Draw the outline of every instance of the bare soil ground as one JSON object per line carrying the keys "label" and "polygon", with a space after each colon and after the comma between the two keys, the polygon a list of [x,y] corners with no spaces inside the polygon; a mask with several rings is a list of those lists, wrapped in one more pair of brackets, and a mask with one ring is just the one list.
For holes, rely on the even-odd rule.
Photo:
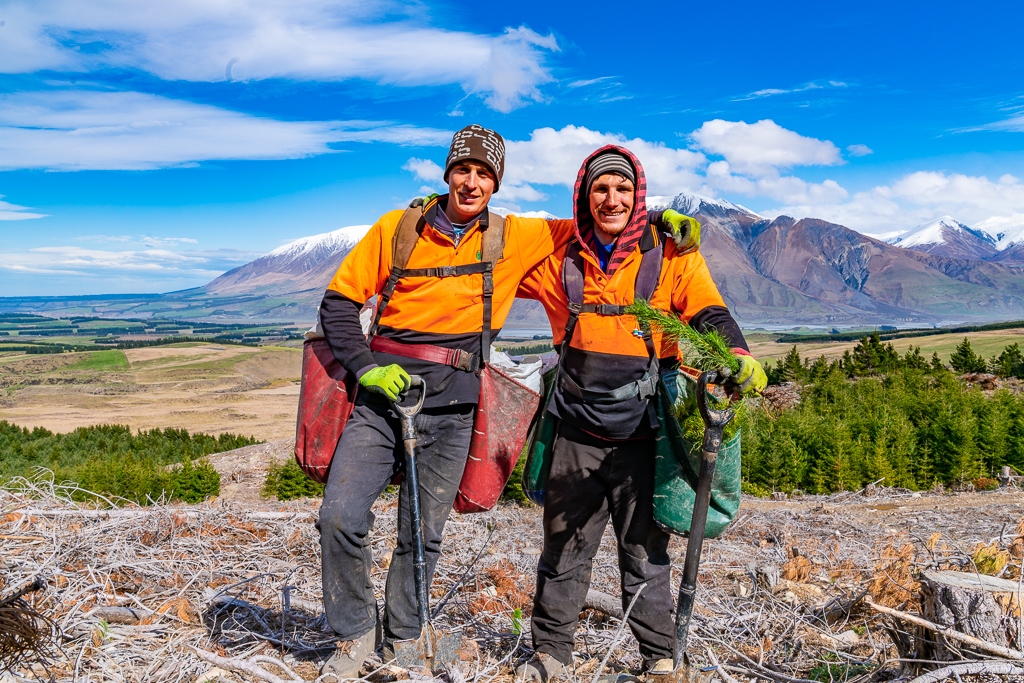
{"label": "bare soil ground", "polygon": [[301,350],[277,347],[217,346],[209,343],[180,345],[125,350],[129,370],[113,371],[68,368],[88,358],[91,352],[40,356],[0,353],[0,418],[28,428],[40,426],[60,433],[95,424],[126,424],[134,429],[177,428],[213,434],[232,432],[270,441],[293,437],[301,367]]}

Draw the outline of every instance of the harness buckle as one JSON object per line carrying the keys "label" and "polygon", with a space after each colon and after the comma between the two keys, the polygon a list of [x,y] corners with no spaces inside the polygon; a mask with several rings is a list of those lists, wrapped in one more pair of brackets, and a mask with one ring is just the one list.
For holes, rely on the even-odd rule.
{"label": "harness buckle", "polygon": [[452,277],[456,275],[456,266],[441,266],[436,269],[439,277],[443,278],[448,277]]}
{"label": "harness buckle", "polygon": [[480,356],[463,350],[458,350],[456,354],[455,367],[460,370],[471,372],[475,372],[479,370],[480,366]]}

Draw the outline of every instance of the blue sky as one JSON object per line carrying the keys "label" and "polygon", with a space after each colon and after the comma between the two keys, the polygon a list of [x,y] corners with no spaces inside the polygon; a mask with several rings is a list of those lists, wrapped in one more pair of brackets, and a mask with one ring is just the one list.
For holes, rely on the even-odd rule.
{"label": "blue sky", "polygon": [[644,163],[653,195],[691,191],[735,201],[766,215],[815,216],[877,236],[907,229],[945,214],[993,233],[1024,225],[1024,62],[1019,53],[1022,3],[883,2],[579,3],[406,3],[312,0],[0,0],[0,296],[170,291],[199,285],[292,239],[372,221],[416,195],[443,187],[440,170],[452,132],[471,122],[495,128],[508,140],[507,171],[493,205],[570,215],[569,191],[579,165],[589,151],[613,140],[628,145]]}

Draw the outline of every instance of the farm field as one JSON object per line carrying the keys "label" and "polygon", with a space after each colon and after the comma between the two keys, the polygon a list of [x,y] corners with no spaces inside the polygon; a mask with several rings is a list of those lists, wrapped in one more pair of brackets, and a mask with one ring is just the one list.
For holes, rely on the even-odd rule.
{"label": "farm field", "polygon": [[301,349],[281,346],[247,347],[192,342],[165,346],[55,354],[30,354],[0,351],[0,418],[23,427],[42,427],[57,432],[66,432],[82,426],[102,424],[126,424],[134,430],[171,427],[216,435],[227,431],[267,440],[293,437],[301,368]]}
{"label": "farm field", "polygon": [[[1020,328],[992,331],[978,331],[967,334],[955,333],[921,337],[912,337],[882,342],[891,344],[902,356],[910,347],[920,347],[922,355],[928,358],[937,351],[941,360],[947,363],[956,346],[968,337],[975,352],[987,358],[1000,353],[1005,347],[1014,343],[1024,344],[1024,327]],[[793,343],[780,343],[776,341],[777,335],[756,334],[748,340],[752,354],[763,363],[770,360],[775,362],[785,356],[794,345]],[[823,354],[830,360],[841,357],[847,350],[852,351],[857,344],[856,340],[842,342],[813,342],[796,344],[798,351],[802,357],[810,357],[812,360]]]}

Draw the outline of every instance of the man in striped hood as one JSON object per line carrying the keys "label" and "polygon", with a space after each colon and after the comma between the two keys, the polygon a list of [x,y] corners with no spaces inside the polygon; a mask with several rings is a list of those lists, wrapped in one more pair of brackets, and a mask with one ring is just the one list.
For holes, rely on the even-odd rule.
{"label": "man in striped hood", "polygon": [[740,329],[725,306],[697,245],[662,240],[651,221],[693,221],[678,214],[650,215],[645,205],[646,183],[641,163],[625,148],[610,145],[593,152],[580,169],[574,191],[575,238],[535,268],[524,280],[517,295],[538,300],[546,307],[561,365],[548,410],[560,419],[545,495],[544,549],[539,562],[532,622],[535,657],[520,667],[519,675],[543,683],[571,663],[574,632],[591,577],[592,561],[610,517],[617,537],[624,608],[636,599],[628,620],[649,673],[671,673],[674,630],[670,584],[669,535],[653,521],[654,438],[658,425],[651,399],[659,376],[674,372],[679,362],[677,345],[658,334],[645,335],[624,309],[637,298],[649,299],[653,307],[673,312],[698,330],[716,329],[730,341],[743,366],[734,381],[740,392],[760,390],[766,383],[762,368],[750,355]]}

